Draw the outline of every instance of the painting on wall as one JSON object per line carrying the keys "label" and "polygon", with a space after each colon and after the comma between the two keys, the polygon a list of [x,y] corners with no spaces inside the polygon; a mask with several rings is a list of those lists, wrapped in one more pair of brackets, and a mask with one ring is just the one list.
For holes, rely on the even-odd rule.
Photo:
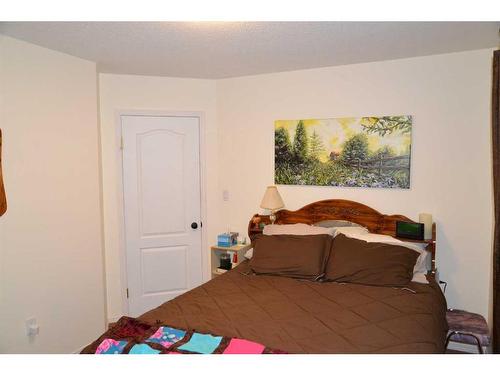
{"label": "painting on wall", "polygon": [[412,116],[407,115],[394,116],[291,120],[275,120],[275,183],[283,185],[303,185],[374,188],[391,188],[410,189],[410,181]]}

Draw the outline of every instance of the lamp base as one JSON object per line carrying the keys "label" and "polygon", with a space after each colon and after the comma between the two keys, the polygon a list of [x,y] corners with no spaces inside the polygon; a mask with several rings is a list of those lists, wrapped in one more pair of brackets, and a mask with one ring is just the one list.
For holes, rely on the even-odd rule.
{"label": "lamp base", "polygon": [[274,225],[276,218],[275,211],[273,211],[275,210],[271,211],[271,213],[269,217],[270,217],[271,224]]}

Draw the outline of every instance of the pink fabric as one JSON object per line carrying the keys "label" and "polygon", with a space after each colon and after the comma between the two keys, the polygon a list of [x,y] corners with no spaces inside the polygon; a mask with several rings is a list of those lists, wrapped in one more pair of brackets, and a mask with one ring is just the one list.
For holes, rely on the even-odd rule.
{"label": "pink fabric", "polygon": [[163,335],[163,331],[161,326],[150,338],[152,338],[161,339]]}
{"label": "pink fabric", "polygon": [[112,339],[105,339],[98,347],[96,350],[96,354],[100,354],[107,351],[113,346],[119,346],[120,342]]}
{"label": "pink fabric", "polygon": [[242,339],[232,339],[226,349],[224,350],[223,354],[261,354],[265,348],[263,345],[253,342]]}

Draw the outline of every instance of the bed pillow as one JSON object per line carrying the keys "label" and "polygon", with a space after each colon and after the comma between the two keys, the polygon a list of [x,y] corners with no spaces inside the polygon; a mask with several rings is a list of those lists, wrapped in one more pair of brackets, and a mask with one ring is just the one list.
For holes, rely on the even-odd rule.
{"label": "bed pillow", "polygon": [[366,228],[362,226],[355,226],[351,227],[341,227],[331,228],[334,229],[334,233],[335,237],[336,235],[341,233],[346,235],[347,236],[362,236],[370,233],[367,228]]}
{"label": "bed pillow", "polygon": [[255,237],[253,245],[253,255],[249,263],[251,270],[257,274],[275,275],[314,280],[318,279],[323,276],[326,262],[329,256],[331,246],[333,239],[332,235],[322,234],[320,235],[260,235]]}
{"label": "bed pillow", "polygon": [[425,284],[428,284],[426,276],[428,269],[429,269],[428,264],[430,260],[429,252],[424,248],[422,244],[405,242],[388,235],[375,234],[370,232],[348,227],[344,228],[336,228],[334,235],[342,233],[348,237],[370,242],[376,242],[389,244],[393,244],[406,247],[419,253],[419,256],[416,262],[413,272],[413,277],[412,281]]}
{"label": "bed pillow", "polygon": [[253,257],[253,248],[248,249],[245,253],[244,256],[244,257],[249,260],[250,259]]}
{"label": "bed pillow", "polygon": [[326,228],[330,228],[349,227],[364,227],[361,225],[350,221],[344,220],[325,220],[318,222],[314,223],[314,226]]}
{"label": "bed pillow", "polygon": [[414,267],[419,253],[406,247],[392,244],[369,242],[348,237],[343,234],[338,234],[333,240],[331,252],[326,266],[325,275],[325,280],[341,282],[380,286],[403,286],[408,284],[412,280]]}
{"label": "bed pillow", "polygon": [[295,224],[273,224],[264,226],[263,233],[265,235],[319,235],[324,234],[333,235],[335,230],[334,228],[327,228],[317,227],[310,225],[302,223]]}

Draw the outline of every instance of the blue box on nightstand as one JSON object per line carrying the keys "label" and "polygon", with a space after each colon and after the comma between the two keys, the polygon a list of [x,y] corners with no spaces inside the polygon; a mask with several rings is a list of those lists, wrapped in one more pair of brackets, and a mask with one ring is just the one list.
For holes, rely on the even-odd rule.
{"label": "blue box on nightstand", "polygon": [[231,238],[230,234],[228,234],[224,233],[217,236],[217,245],[223,247],[230,247],[231,245]]}
{"label": "blue box on nightstand", "polygon": [[217,246],[224,247],[230,247],[237,244],[237,239],[238,233],[234,232],[229,232],[231,233],[224,233],[217,236]]}

